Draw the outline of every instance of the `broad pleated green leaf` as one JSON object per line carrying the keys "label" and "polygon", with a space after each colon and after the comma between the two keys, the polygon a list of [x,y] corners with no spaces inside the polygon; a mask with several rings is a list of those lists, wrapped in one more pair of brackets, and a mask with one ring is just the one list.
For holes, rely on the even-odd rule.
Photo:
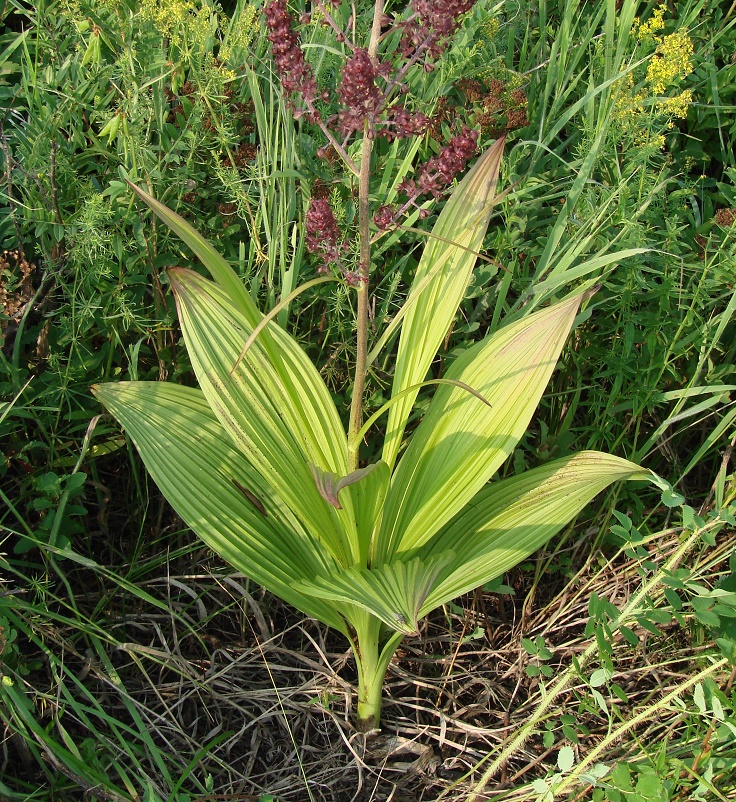
{"label": "broad pleated green leaf", "polygon": [[390,472],[387,464],[380,460],[366,477],[361,481],[348,487],[345,492],[350,494],[357,525],[360,550],[359,565],[367,565],[370,551],[370,547],[375,530],[380,523],[385,498],[390,482]]}
{"label": "broad pleated green leaf", "polygon": [[306,614],[346,633],[345,621],[330,604],[302,594],[293,587],[294,582],[334,570],[335,564],[326,549],[304,529],[270,486],[246,460],[214,415],[199,390],[158,382],[124,382],[93,387],[94,394],[121,423],[135,444],[150,474],[177,513],[206,544],[236,568]]}
{"label": "broad pleated green leaf", "polygon": [[428,559],[416,558],[391,564],[386,564],[370,569],[351,568],[346,570],[337,570],[311,581],[298,581],[294,586],[305,594],[311,594],[318,598],[344,604],[354,604],[373,614],[391,629],[408,634],[416,633],[418,629],[419,612],[424,604],[440,572],[453,558],[452,552],[433,556]]}
{"label": "broad pleated green leaf", "polygon": [[[346,442],[344,431],[339,430],[339,442],[330,424],[332,414],[337,415],[333,402],[323,406],[311,396],[308,386],[282,379],[257,339],[234,372],[230,373],[241,351],[242,344],[249,332],[247,322],[217,285],[189,270],[170,270],[170,278],[189,355],[201,388],[214,413],[253,466],[268,482],[314,536],[328,545],[334,557],[344,565],[354,563],[358,553],[357,533],[351,506],[336,511],[320,496],[309,464],[339,474],[347,473],[344,461]],[[284,340],[290,338],[276,327],[276,336]]]}
{"label": "broad pleated green leaf", "polygon": [[[272,369],[278,376],[288,397],[298,408],[304,396],[311,400],[303,409],[304,414],[303,427],[314,433],[313,442],[322,442],[325,452],[322,456],[324,463],[318,459],[313,460],[326,469],[343,472],[347,466],[346,440],[341,422],[330,393],[316,368],[295,340],[277,326],[271,324],[258,335],[258,342],[269,357]],[[185,220],[143,190],[129,182],[132,189],[182,240],[203,263],[228,300],[240,313],[246,325],[242,345],[263,316],[246,290],[241,280],[225,259]]]}
{"label": "broad pleated green leaf", "polygon": [[443,577],[432,590],[420,611],[422,617],[438,606],[499,576],[519,563],[543,545],[569,522],[599,493],[615,481],[637,479],[653,481],[654,474],[625,459],[595,451],[587,451],[556,460],[520,475],[493,483],[485,488],[450,522],[432,540],[419,550],[419,555],[426,559],[451,551],[455,553],[452,562],[443,571]]}
{"label": "broad pleated green leaf", "polygon": [[440,386],[396,470],[386,500],[382,528],[375,559],[388,562],[397,554],[415,549],[424,543],[460,510],[489,480],[509,455],[526,429],[550,377],[575,318],[582,296],[578,295],[534,314],[498,331],[461,354],[450,367],[445,377],[473,386],[489,402],[491,407],[459,388],[445,385]]}
{"label": "broad pleated green leaf", "polygon": [[[466,291],[477,258],[475,254],[481,246],[490,220],[505,139],[501,138],[482,155],[453,192],[438,219],[421,257],[407,302],[408,310],[403,321],[391,397],[424,380],[433,360],[455,317],[459,305]],[[383,458],[392,469],[397,458],[407,420],[415,402],[418,389],[392,406],[389,414]]]}

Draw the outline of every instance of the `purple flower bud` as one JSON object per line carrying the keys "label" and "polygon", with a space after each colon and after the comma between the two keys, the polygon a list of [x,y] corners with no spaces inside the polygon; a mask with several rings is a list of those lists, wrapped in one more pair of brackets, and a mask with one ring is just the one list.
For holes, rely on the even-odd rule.
{"label": "purple flower bud", "polygon": [[[437,58],[444,50],[447,40],[460,25],[460,16],[472,8],[477,0],[411,0],[411,6],[416,17],[405,24],[399,49],[405,57],[411,58],[419,48],[425,49],[430,57]],[[431,65],[425,64],[425,69],[431,72]]]}
{"label": "purple flower bud", "polygon": [[362,48],[355,48],[352,56],[347,60],[343,69],[339,95],[341,101],[345,108],[338,114],[338,126],[342,134],[347,136],[361,127],[366,120],[373,122],[376,109],[381,97],[380,91],[375,82],[377,73],[367,51]]}
{"label": "purple flower bud", "polygon": [[307,250],[317,255],[321,262],[318,272],[323,273],[329,272],[329,265],[339,262],[341,252],[344,248],[344,243],[340,243],[340,231],[329,203],[325,198],[316,198],[312,197],[305,221]]}
{"label": "purple flower bud", "polygon": [[428,117],[420,112],[410,112],[404,107],[400,105],[395,105],[388,110],[388,123],[394,128],[391,133],[386,132],[389,139],[394,137],[401,138],[424,134],[429,126],[430,121]]}
{"label": "purple flower bud", "polygon": [[478,136],[477,131],[464,127],[460,134],[456,135],[438,154],[419,167],[417,171],[417,180],[405,179],[399,186],[399,190],[403,192],[413,201],[419,196],[425,194],[432,194],[435,199],[439,197],[444,189],[465,166],[467,162],[475,153]]}
{"label": "purple flower bud", "polygon": [[395,213],[391,206],[383,205],[376,212],[373,219],[375,224],[379,230],[387,230],[392,227],[395,221]]}
{"label": "purple flower bud", "polygon": [[364,280],[359,271],[344,271],[343,274],[344,279],[347,285],[356,287],[360,285]]}

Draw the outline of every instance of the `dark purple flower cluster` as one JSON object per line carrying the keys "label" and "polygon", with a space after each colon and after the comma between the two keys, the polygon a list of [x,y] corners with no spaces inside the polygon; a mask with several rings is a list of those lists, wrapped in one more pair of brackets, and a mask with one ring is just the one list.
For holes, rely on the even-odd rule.
{"label": "dark purple flower cluster", "polygon": [[[442,53],[450,36],[458,29],[461,16],[472,8],[477,0],[410,0],[412,15],[404,22],[396,23],[402,33],[399,51],[404,58],[404,65],[382,60],[366,48],[356,47],[331,15],[330,6],[318,0],[314,7],[334,30],[339,41],[346,43],[349,50],[336,91],[340,104],[340,110],[328,119],[323,118],[315,105],[318,100],[328,100],[332,93],[319,91],[314,75],[304,56],[286,0],[270,0],[264,9],[273,55],[285,94],[300,96],[289,101],[295,117],[306,113],[308,119],[320,127],[329,142],[317,152],[320,157],[341,156],[354,174],[358,175],[359,169],[345,150],[350,137],[357,132],[370,138],[381,136],[389,140],[422,135],[431,130],[433,123],[423,112],[411,111],[397,96],[409,92],[404,80],[410,67],[423,61],[426,69],[432,69],[431,61]],[[416,199],[423,194],[438,198],[476,151],[478,132],[465,126],[436,156],[417,168],[414,179],[404,179],[399,188],[408,198],[399,208],[382,205],[375,214],[374,223],[381,230],[390,229],[409,208],[418,206]],[[319,257],[319,272],[328,272],[333,265],[338,265],[346,247],[329,204],[325,199],[313,198],[306,216],[306,241],[308,250]],[[382,28],[390,26],[392,20],[386,14],[379,20]],[[304,24],[313,17],[306,11],[301,18]]]}
{"label": "dark purple flower cluster", "polygon": [[478,131],[464,127],[461,133],[452,138],[448,144],[442,148],[439,154],[420,166],[417,173],[417,180],[405,179],[398,188],[413,200],[424,194],[432,194],[436,199],[463,168],[476,151],[478,136]]}
{"label": "dark purple flower cluster", "polygon": [[339,95],[343,108],[338,115],[338,127],[343,136],[347,137],[363,127],[364,121],[368,122],[369,135],[373,136],[380,126],[380,135],[390,140],[423,134],[429,126],[429,118],[421,112],[411,112],[399,103],[385,109],[386,96],[376,83],[376,77],[386,78],[389,73],[389,66],[379,61],[375,66],[366,49],[356,48],[351,58],[347,60],[343,69]]}
{"label": "dark purple flower cluster", "polygon": [[410,112],[403,106],[397,104],[388,109],[387,116],[387,127],[382,130],[381,134],[390,141],[395,138],[403,138],[422,135],[426,132],[430,124],[430,119],[424,114],[420,112]]}
{"label": "dark purple flower cluster", "polygon": [[393,226],[396,220],[396,210],[387,205],[382,205],[375,213],[373,218],[374,222],[378,229],[383,231],[387,230]]}
{"label": "dark purple flower cluster", "polygon": [[352,56],[346,60],[342,73],[342,78],[339,90],[339,97],[343,107],[338,116],[338,126],[341,133],[346,137],[363,126],[364,121],[368,121],[372,131],[382,94],[375,82],[378,73],[366,49],[356,47]]}
{"label": "dark purple flower cluster", "polygon": [[460,23],[460,16],[472,8],[477,0],[411,0],[411,5],[414,15],[404,26],[400,47],[402,54],[409,58],[426,50],[429,56],[436,59],[443,51],[448,37],[452,35]]}
{"label": "dark purple flower cluster", "polygon": [[306,62],[299,43],[299,37],[292,28],[292,18],[288,11],[286,0],[273,0],[264,7],[269,40],[272,44],[272,52],[283,88],[287,96],[292,93],[298,93],[308,109],[310,118],[317,117],[313,105],[319,94],[317,84],[310,67]]}
{"label": "dark purple flower cluster", "polygon": [[312,198],[306,216],[305,224],[306,232],[306,245],[309,252],[317,255],[321,262],[318,273],[329,273],[329,265],[339,263],[341,253],[345,248],[344,243],[340,242],[340,231],[329,202],[324,198]]}
{"label": "dark purple flower cluster", "polygon": [[[417,171],[417,179],[404,179],[397,188],[409,197],[399,209],[384,204],[374,213],[373,222],[379,230],[387,230],[394,226],[403,213],[413,206],[417,206],[416,199],[422,194],[430,194],[437,199],[475,153],[479,134],[476,130],[464,127],[461,133],[452,138],[439,154],[421,165]],[[420,209],[420,217],[425,217],[430,213],[425,209]]]}

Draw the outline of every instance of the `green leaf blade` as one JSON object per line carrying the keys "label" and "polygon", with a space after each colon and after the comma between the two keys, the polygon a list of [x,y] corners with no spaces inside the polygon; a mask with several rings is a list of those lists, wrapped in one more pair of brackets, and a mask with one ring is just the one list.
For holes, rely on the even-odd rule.
{"label": "green leaf blade", "polygon": [[347,442],[331,398],[324,402],[311,393],[315,383],[299,379],[299,360],[291,360],[292,372],[279,370],[290,357],[289,346],[299,347],[282,330],[274,328],[283,343],[283,362],[276,365],[259,341],[254,342],[245,358],[231,374],[249,330],[248,323],[217,286],[192,271],[177,269],[169,272],[188,351],[202,390],[214,413],[249,461],[264,477],[315,536],[327,543],[336,559],[346,565],[351,564],[357,549],[357,537],[351,509],[334,510],[319,495],[309,464],[342,475],[346,474]]}
{"label": "green leaf blade", "polygon": [[367,565],[374,533],[380,524],[383,507],[390,481],[390,471],[386,462],[378,461],[363,480],[346,488],[346,492],[350,494],[356,522],[360,552],[359,564],[363,566]]}
{"label": "green leaf blade", "polygon": [[370,569],[351,568],[346,570],[337,570],[310,581],[299,581],[294,586],[303,592],[339,604],[351,604],[362,608],[381,620],[389,628],[405,634],[415,634],[418,630],[419,613],[442,570],[455,556],[451,553],[434,555],[427,559],[414,558],[410,560],[381,565]]}
{"label": "green leaf blade", "polygon": [[[330,394],[315,367],[293,338],[277,326],[271,326],[259,333],[259,340],[286,389],[291,391],[292,401],[301,387],[310,400],[306,413],[315,413],[307,423],[311,430],[316,431],[315,441],[321,440],[334,452],[325,459],[325,467],[339,472],[347,467],[347,448],[341,423]],[[180,216],[140,188],[128,182],[130,187],[154,212],[198,257],[222,290],[227,301],[235,307],[245,322],[244,330],[249,334],[264,319],[238,276],[228,263],[199,232]]]}
{"label": "green leaf blade", "polygon": [[237,569],[298,609],[344,632],[344,620],[330,604],[299,593],[293,586],[293,582],[335,569],[335,563],[326,549],[303,528],[276,492],[248,462],[234,445],[199,390],[158,382],[124,382],[93,387],[94,394],[121,423],[133,441],[154,480],[177,513],[206,544]]}
{"label": "green leaf blade", "polygon": [[[439,348],[457,312],[458,307],[466,291],[476,259],[475,254],[482,244],[491,215],[505,139],[501,138],[483,154],[453,192],[433,229],[433,237],[425,246],[407,303],[408,307],[402,328],[392,392],[394,396],[423,381]],[[407,395],[390,409],[382,459],[392,468],[398,455],[405,426],[416,397],[416,392]]]}
{"label": "green leaf blade", "polygon": [[395,554],[412,550],[426,542],[484,486],[509,455],[526,429],[552,373],[575,318],[582,296],[578,295],[501,329],[470,348],[451,365],[446,378],[460,381],[476,389],[489,402],[490,406],[458,388],[443,385],[437,392],[395,472],[387,498],[379,543],[379,558],[389,559]]}
{"label": "green leaf blade", "polygon": [[130,187],[140,199],[144,201],[149,207],[193,252],[200,260],[216,281],[245,316],[251,326],[255,326],[262,316],[239,277],[228,263],[197,230],[179,215],[171,210],[144,190],[128,181]]}
{"label": "green leaf blade", "polygon": [[598,494],[615,481],[642,479],[652,481],[656,478],[652,472],[622,458],[594,451],[587,451],[556,460],[522,474],[490,484],[486,487],[428,543],[417,551],[424,559],[452,550],[456,556],[428,598],[420,613],[425,615],[436,607],[498,577],[537,550],[556,534]]}

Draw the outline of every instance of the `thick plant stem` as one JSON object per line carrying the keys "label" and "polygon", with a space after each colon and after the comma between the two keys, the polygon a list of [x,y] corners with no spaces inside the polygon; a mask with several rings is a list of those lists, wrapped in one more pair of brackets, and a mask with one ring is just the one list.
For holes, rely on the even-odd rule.
{"label": "thick plant stem", "polygon": [[378,626],[374,626],[374,621],[370,620],[359,640],[357,657],[358,671],[358,693],[357,720],[359,729],[366,731],[377,728],[380,720],[383,681],[385,674],[378,676],[379,654],[379,635]]}
{"label": "thick plant stem", "polygon": [[403,637],[403,633],[394,633],[381,649],[380,640],[381,621],[367,613],[364,625],[358,633],[357,642],[353,644],[358,670],[358,690],[357,723],[359,730],[366,731],[378,729],[380,722],[384,679],[391,659]]}
{"label": "thick plant stem", "polygon": [[[370,212],[368,194],[370,175],[370,162],[373,142],[366,134],[363,139],[359,183],[359,234],[360,246],[359,269],[359,280],[357,291],[356,360],[348,437],[349,441],[356,436],[362,425],[362,411],[367,365],[367,346],[369,299],[370,255]],[[354,472],[358,467],[359,446],[354,452],[350,451],[350,461],[349,470]]]}
{"label": "thick plant stem", "polygon": [[[363,134],[359,179],[358,222],[360,250],[359,260],[357,296],[356,345],[356,360],[348,435],[349,440],[354,439],[362,426],[362,411],[367,365],[367,348],[369,309],[370,254],[371,250],[369,188],[373,142],[367,121]],[[375,59],[379,42],[384,5],[384,0],[377,0],[374,7],[374,16],[368,52],[371,59]],[[354,471],[359,467],[359,447],[349,453],[349,470]]]}

